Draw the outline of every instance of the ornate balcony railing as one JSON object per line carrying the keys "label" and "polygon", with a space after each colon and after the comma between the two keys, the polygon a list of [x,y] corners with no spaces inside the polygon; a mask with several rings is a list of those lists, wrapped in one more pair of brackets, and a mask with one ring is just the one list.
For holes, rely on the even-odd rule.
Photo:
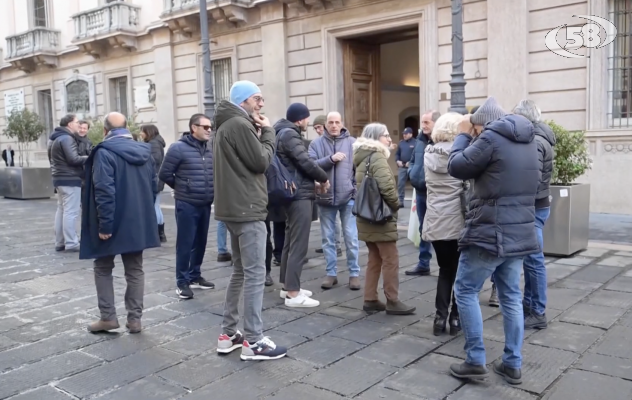
{"label": "ornate balcony railing", "polygon": [[[163,10],[163,15],[169,14],[183,10],[191,9],[199,6],[199,0],[163,0],[164,5]],[[208,2],[211,3],[213,2]]]}
{"label": "ornate balcony railing", "polygon": [[73,41],[80,41],[87,38],[119,32],[136,33],[141,29],[139,19],[140,7],[126,2],[115,2],[87,11],[83,11],[72,16],[75,27],[75,36]]}
{"label": "ornate balcony railing", "polygon": [[41,53],[52,55],[56,54],[59,50],[60,38],[60,31],[55,30],[43,27],[37,27],[26,32],[6,37],[7,45],[6,60],[10,60],[28,57]]}
{"label": "ornate balcony railing", "polygon": [[[172,32],[181,34],[188,37],[199,28],[199,0],[163,0],[163,11],[160,16],[162,20],[167,23]],[[255,0],[207,0],[207,10],[213,20],[218,23],[226,23],[235,25],[247,22],[247,10],[255,6]]]}

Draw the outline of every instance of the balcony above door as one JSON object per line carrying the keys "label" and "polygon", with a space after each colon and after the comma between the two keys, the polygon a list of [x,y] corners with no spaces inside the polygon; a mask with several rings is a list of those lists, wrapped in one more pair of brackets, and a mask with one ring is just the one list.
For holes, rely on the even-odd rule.
{"label": "balcony above door", "polygon": [[[195,32],[199,31],[199,10],[200,4],[199,0],[164,0],[164,5],[163,12],[160,17],[163,21],[167,23],[171,31],[189,37]],[[255,6],[255,0],[207,0],[207,12],[216,23],[237,26],[240,24],[248,22],[248,11]]]}
{"label": "balcony above door", "polygon": [[35,71],[38,66],[43,66],[51,68],[57,67],[58,60],[57,55],[60,49],[60,31],[44,27],[36,27],[28,31],[18,34],[6,37],[7,48],[5,61],[9,62],[16,68],[29,73]]}

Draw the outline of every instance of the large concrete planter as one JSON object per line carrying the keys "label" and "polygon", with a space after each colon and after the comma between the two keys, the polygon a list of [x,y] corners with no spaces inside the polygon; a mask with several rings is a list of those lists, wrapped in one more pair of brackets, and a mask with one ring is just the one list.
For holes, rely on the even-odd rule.
{"label": "large concrete planter", "polygon": [[20,167],[7,167],[0,170],[0,195],[6,198],[27,200],[28,199],[40,199],[49,198],[54,195],[54,189],[52,183],[50,168]]}
{"label": "large concrete planter", "polygon": [[589,237],[590,184],[573,184],[566,186],[551,185],[551,212],[543,230],[544,248],[544,254],[554,256],[569,256],[587,248]]}

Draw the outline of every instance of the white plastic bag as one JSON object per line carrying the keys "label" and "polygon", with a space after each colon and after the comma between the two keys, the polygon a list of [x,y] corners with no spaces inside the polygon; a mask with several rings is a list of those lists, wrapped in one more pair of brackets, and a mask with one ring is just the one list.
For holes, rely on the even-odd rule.
{"label": "white plastic bag", "polygon": [[408,239],[412,241],[416,247],[419,247],[421,239],[419,231],[419,220],[417,214],[416,190],[413,189],[411,208],[409,220],[408,233]]}

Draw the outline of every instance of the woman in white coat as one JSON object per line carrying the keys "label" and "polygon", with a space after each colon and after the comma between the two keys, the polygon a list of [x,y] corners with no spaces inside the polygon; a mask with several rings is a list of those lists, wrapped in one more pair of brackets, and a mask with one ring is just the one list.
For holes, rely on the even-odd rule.
{"label": "woman in white coat", "polygon": [[464,227],[465,201],[466,184],[462,181],[454,178],[448,174],[448,160],[454,140],[458,133],[458,126],[462,118],[461,114],[453,113],[448,113],[441,116],[436,122],[431,137],[434,144],[426,146],[424,158],[424,165],[427,190],[427,209],[422,230],[422,240],[432,243],[440,269],[435,303],[436,313],[433,328],[433,334],[437,336],[446,331],[446,322],[449,322],[451,335],[456,335],[460,330],[460,323],[458,311],[453,292],[453,285],[456,277],[459,261],[458,239],[461,231]]}

